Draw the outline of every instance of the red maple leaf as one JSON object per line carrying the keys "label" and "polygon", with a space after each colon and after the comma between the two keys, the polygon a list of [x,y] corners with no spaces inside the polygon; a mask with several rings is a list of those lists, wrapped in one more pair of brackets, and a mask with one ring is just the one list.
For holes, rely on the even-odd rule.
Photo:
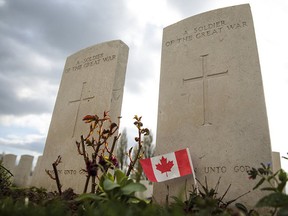
{"label": "red maple leaf", "polygon": [[160,171],[162,172],[160,173],[165,173],[166,171],[166,175],[168,178],[168,176],[167,172],[171,172],[171,168],[174,166],[173,161],[168,161],[167,163],[167,158],[165,158],[162,156],[161,160],[160,158],[160,163],[156,164],[156,169]]}

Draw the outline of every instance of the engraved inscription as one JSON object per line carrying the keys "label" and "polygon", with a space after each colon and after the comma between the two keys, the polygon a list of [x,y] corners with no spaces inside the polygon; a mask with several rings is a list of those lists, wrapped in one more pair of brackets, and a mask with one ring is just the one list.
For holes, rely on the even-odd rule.
{"label": "engraved inscription", "polygon": [[86,82],[83,82],[82,87],[80,98],[76,100],[69,101],[69,104],[77,102],[79,102],[78,105],[76,115],[73,129],[72,136],[73,138],[75,133],[76,128],[76,124],[78,119],[79,111],[81,104],[82,101],[89,101],[89,100],[94,98],[94,96],[89,96],[84,98],[83,95],[83,91],[86,84]]}
{"label": "engraved inscription", "polygon": [[192,26],[191,28],[184,30],[185,31],[175,38],[171,39],[172,40],[163,41],[165,47],[170,47],[177,44],[181,43],[185,43],[191,41],[205,38],[226,32],[242,29],[248,26],[247,22],[246,21],[242,21],[235,23],[230,23],[225,20],[218,20],[218,21],[210,23],[208,23],[194,27]]}
{"label": "engraved inscription", "polygon": [[223,174],[229,172],[233,172],[238,174],[242,174],[242,173],[246,175],[247,171],[251,169],[252,166],[246,165],[239,164],[241,165],[229,166],[223,166],[225,165],[217,166],[209,166],[194,168],[196,174],[197,172],[202,172],[206,174]]}
{"label": "engraved inscription", "polygon": [[[57,170],[59,176],[60,175],[75,175],[79,174],[82,175],[86,173],[82,170],[76,171],[78,170],[72,169],[70,170],[68,169],[64,170]],[[50,174],[54,175],[54,170],[47,170]]]}
{"label": "engraved inscription", "polygon": [[224,20],[222,20],[214,23],[210,23],[203,26],[199,26],[195,28],[194,29],[195,38],[198,39],[202,38],[203,37],[211,36],[215,34],[221,33],[225,25],[226,25]]}
{"label": "engraved inscription", "polygon": [[[199,172],[203,172],[206,174],[221,174],[229,172],[232,172],[238,174],[243,174],[247,175],[247,171],[248,171],[254,166],[251,166],[243,164],[238,164],[240,165],[230,166],[223,166],[225,165],[217,166],[209,166],[194,168],[195,173]],[[57,170],[58,174],[61,175],[76,175],[78,174],[83,175],[87,173],[82,169],[78,171],[74,169],[67,169],[63,170]],[[50,174],[54,174],[54,170],[47,170]]]}
{"label": "engraved inscription", "polygon": [[211,74],[207,74],[207,60],[208,54],[206,54],[200,56],[202,65],[202,74],[201,76],[183,79],[183,83],[185,83],[189,81],[198,81],[198,80],[202,81],[203,85],[203,126],[207,126],[212,125],[212,124],[209,119],[209,113],[208,106],[209,108],[208,99],[208,78],[216,77],[224,75],[228,73],[228,70],[227,70],[223,72],[215,73]]}
{"label": "engraved inscription", "polygon": [[226,173],[227,169],[226,166],[221,166],[215,167],[215,166],[213,167],[204,167],[204,172],[207,173]]}
{"label": "engraved inscription", "polygon": [[100,53],[95,55],[86,57],[77,61],[75,65],[71,67],[65,69],[65,73],[68,73],[74,71],[78,71],[84,68],[84,69],[90,67],[100,65],[100,64],[110,62],[116,60],[117,55],[104,55],[104,53]]}

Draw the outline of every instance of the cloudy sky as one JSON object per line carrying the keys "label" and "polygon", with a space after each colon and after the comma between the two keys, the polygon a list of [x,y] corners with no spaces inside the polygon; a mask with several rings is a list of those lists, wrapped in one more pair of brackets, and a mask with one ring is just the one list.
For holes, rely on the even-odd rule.
{"label": "cloudy sky", "polygon": [[268,0],[264,1],[254,0],[165,0],[123,0],[109,1],[82,0],[51,0],[47,1],[31,0],[0,0],[0,152],[19,154],[27,154],[40,155],[43,151],[53,109],[66,57],[79,50],[95,44],[111,40],[122,39],[130,48],[122,110],[122,127],[127,127],[129,136],[134,136],[132,120],[134,114],[143,115],[144,126],[151,128],[153,133],[156,133],[158,93],[160,70],[161,46],[162,32],[163,28],[188,17],[210,10],[245,3],[250,3],[253,15],[266,98],[272,149],[286,155],[288,151],[287,131],[288,113],[288,61],[286,52],[288,48],[287,40],[288,36],[287,22],[288,18],[288,0]]}

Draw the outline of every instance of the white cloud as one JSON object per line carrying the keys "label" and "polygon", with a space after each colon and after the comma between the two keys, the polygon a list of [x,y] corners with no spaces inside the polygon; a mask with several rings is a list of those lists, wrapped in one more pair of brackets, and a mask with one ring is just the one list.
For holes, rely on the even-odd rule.
{"label": "white cloud", "polygon": [[[58,88],[47,81],[48,80],[35,79],[25,81],[29,83],[26,83],[22,81],[19,85],[16,92],[17,96],[20,100],[44,100],[42,99],[49,100],[52,104],[55,100],[55,96],[57,93]],[[34,83],[33,84],[33,85],[30,84]]]}
{"label": "white cloud", "polygon": [[[46,135],[48,131],[49,126],[51,119],[51,114],[49,113],[45,113],[39,115],[33,114],[21,116],[9,115],[4,115],[0,116],[0,125],[11,128],[15,127],[26,128],[33,128],[38,131],[40,135]],[[10,132],[13,133],[13,131]]]}
{"label": "white cloud", "polygon": [[[286,140],[285,124],[288,120],[287,112],[288,108],[287,100],[288,84],[288,64],[286,57],[288,30],[284,25],[287,19],[288,1],[284,0],[275,1],[241,0],[228,0],[216,1],[200,0],[196,1],[186,0],[181,1],[165,0],[150,0],[144,1],[126,0],[111,4],[101,2],[87,1],[83,2],[62,0],[49,3],[28,0],[24,3],[20,0],[8,1],[0,0],[0,44],[1,48],[0,59],[1,63],[0,82],[1,110],[0,127],[5,127],[6,131],[10,130],[5,137],[1,135],[2,141],[14,143],[18,142],[21,137],[15,130],[28,128],[35,131],[24,134],[22,144],[36,140],[47,134],[52,111],[66,57],[80,49],[90,45],[112,39],[122,39],[130,48],[122,112],[123,117],[121,125],[127,127],[129,136],[135,137],[133,118],[135,114],[142,115],[144,126],[152,129],[155,136],[157,116],[161,45],[163,27],[170,25],[183,19],[206,11],[238,4],[250,3],[254,20],[263,77],[273,149],[284,152],[288,150],[284,144]],[[32,3],[37,6],[31,7]]]}
{"label": "white cloud", "polygon": [[168,24],[172,22],[174,22],[175,18],[180,18],[180,13],[179,15],[178,11],[172,8],[168,5],[166,0],[159,0],[155,1],[153,0],[139,1],[131,0],[127,0],[127,6],[130,11],[130,12],[134,18],[138,20],[138,25],[143,26],[147,24],[152,24],[161,27]]}
{"label": "white cloud", "polygon": [[18,136],[14,134],[8,134],[6,138],[1,137],[0,140],[0,145],[9,145],[10,147],[13,146],[25,146],[35,142],[42,142],[45,137],[44,135],[34,134],[28,134],[24,136]]}
{"label": "white cloud", "polygon": [[4,6],[6,4],[5,0],[0,0],[0,7]]}
{"label": "white cloud", "polygon": [[24,134],[17,134],[17,131],[16,133],[10,134],[6,134],[5,136],[1,136],[0,139],[0,151],[5,152],[12,152],[9,150],[17,150],[15,151],[24,150],[33,152],[36,154],[42,154],[44,147],[44,143],[46,139],[46,134],[29,133],[27,132]]}

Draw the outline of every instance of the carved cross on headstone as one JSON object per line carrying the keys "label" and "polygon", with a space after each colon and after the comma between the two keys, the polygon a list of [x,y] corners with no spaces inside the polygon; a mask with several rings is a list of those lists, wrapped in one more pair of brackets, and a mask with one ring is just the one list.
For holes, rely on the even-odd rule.
{"label": "carved cross on headstone", "polygon": [[80,98],[76,100],[69,101],[69,105],[71,103],[79,102],[78,105],[76,115],[73,129],[72,136],[73,138],[75,133],[76,128],[76,124],[78,119],[79,112],[81,104],[81,102],[86,100],[90,101],[89,100],[94,98],[94,96],[83,97],[83,94],[84,88],[86,84],[86,82],[83,82],[82,87]]}
{"label": "carved cross on headstone", "polygon": [[210,74],[207,73],[207,60],[208,54],[206,54],[200,56],[202,64],[202,74],[201,76],[183,79],[183,83],[190,81],[193,81],[202,80],[203,84],[203,126],[208,126],[213,124],[209,121],[208,100],[208,78],[216,77],[224,75],[228,73],[228,70],[222,72]]}

